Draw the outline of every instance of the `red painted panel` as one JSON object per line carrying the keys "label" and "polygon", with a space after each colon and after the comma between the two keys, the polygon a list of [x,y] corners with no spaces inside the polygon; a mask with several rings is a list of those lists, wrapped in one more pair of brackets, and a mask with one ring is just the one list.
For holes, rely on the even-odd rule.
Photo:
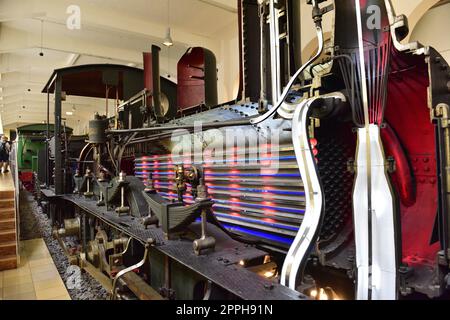
{"label": "red painted panel", "polygon": [[[387,105],[385,115],[386,122],[390,125],[398,137],[398,141],[405,153],[406,159],[399,159],[400,151],[394,150],[387,145],[391,140],[384,135],[383,139],[385,143],[387,152],[386,156],[394,155],[397,151],[397,161],[400,161],[402,168],[393,179],[394,187],[400,195],[405,192],[403,183],[408,184],[410,180],[416,192],[416,198],[414,204],[408,206],[403,203],[400,204],[402,231],[403,260],[410,261],[412,256],[433,261],[439,248],[439,243],[430,245],[433,230],[438,206],[438,188],[436,176],[437,165],[435,152],[436,148],[434,126],[431,122],[427,101],[427,88],[429,84],[428,70],[423,56],[416,56],[397,52],[393,49],[391,60],[391,71],[388,83]],[[404,161],[408,161],[408,170]],[[410,174],[410,177],[403,176]]]}
{"label": "red painted panel", "polygon": [[178,105],[180,111],[200,104],[205,103],[205,81],[201,79],[205,76],[204,70],[205,66],[205,60],[204,49],[199,47],[190,48],[183,56],[178,63],[178,75],[177,73],[178,81]]}

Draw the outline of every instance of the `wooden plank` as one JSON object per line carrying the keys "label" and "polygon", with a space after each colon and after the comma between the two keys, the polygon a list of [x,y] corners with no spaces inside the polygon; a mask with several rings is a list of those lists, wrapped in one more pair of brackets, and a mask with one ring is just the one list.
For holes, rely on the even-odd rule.
{"label": "wooden plank", "polygon": [[9,231],[0,231],[0,243],[10,242],[12,241],[16,241],[16,234],[15,230],[13,231],[7,230]]}
{"label": "wooden plank", "polygon": [[[9,173],[3,174],[0,175],[0,193],[3,192],[8,192],[15,191],[15,188],[13,178],[10,172]],[[14,198],[14,194],[13,192],[13,196]]]}
{"label": "wooden plank", "polygon": [[15,241],[11,241],[13,242],[8,242],[0,244],[0,257],[2,257],[16,255],[17,250]]}
{"label": "wooden plank", "polygon": [[5,209],[10,209],[15,207],[14,201],[14,197],[13,199],[1,199],[0,202],[0,208]]}
{"label": "wooden plank", "polygon": [[13,230],[15,230],[16,226],[16,223],[14,218],[12,219],[0,220],[0,231]]}
{"label": "wooden plank", "polygon": [[14,198],[15,194],[14,190],[10,190],[12,191],[0,191],[0,199],[10,199]]}
{"label": "wooden plank", "polygon": [[16,192],[12,174],[10,173],[0,175],[0,270],[7,270],[17,268],[17,250],[16,217],[17,219],[16,210]]}
{"label": "wooden plank", "polygon": [[9,208],[5,209],[0,209],[0,218],[1,220],[8,219],[15,219],[15,209]]}

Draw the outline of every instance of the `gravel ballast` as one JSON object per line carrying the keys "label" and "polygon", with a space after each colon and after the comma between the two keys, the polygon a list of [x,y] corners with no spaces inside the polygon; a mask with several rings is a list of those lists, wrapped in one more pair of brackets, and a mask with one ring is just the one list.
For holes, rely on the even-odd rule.
{"label": "gravel ballast", "polygon": [[[58,271],[67,288],[67,281],[72,273],[66,271],[70,265],[68,260],[58,242],[52,236],[52,228],[47,215],[43,213],[41,208],[30,193],[24,190],[20,190],[20,240],[29,240],[39,238],[43,238],[46,244]],[[73,301],[74,300],[107,300],[109,296],[107,292],[98,281],[85,272],[81,272],[79,289],[67,289]]]}

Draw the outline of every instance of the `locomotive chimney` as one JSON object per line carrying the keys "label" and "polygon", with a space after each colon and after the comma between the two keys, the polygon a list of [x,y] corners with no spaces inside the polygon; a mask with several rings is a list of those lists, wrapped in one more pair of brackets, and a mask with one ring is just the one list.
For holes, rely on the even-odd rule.
{"label": "locomotive chimney", "polygon": [[144,74],[144,86],[146,90],[150,93],[148,97],[147,98],[147,106],[149,109],[152,105],[153,84],[152,60],[152,53],[150,52],[144,52],[143,54]]}
{"label": "locomotive chimney", "polygon": [[159,53],[161,48],[157,46],[153,45],[152,48],[152,68],[153,82],[153,103],[155,110],[156,115],[158,120],[163,119],[163,113],[161,109],[161,87],[160,74]]}
{"label": "locomotive chimney", "polygon": [[153,45],[152,48],[151,53],[145,52],[143,53],[144,71],[144,85],[146,89],[150,92],[151,96],[147,100],[147,106],[153,107],[158,120],[163,119],[163,114],[161,108],[161,89],[160,74],[159,57],[159,53],[161,49],[157,46]]}

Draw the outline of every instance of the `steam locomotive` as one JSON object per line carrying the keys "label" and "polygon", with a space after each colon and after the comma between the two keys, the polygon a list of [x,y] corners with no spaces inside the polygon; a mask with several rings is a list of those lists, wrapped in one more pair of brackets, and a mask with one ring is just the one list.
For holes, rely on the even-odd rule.
{"label": "steam locomotive", "polygon": [[[251,300],[328,299],[394,300],[419,295],[434,298],[446,295],[449,270],[449,175],[450,155],[448,65],[435,49],[417,43],[401,44],[409,32],[406,16],[395,14],[389,0],[309,0],[318,49],[306,63],[300,57],[300,2],[293,0],[239,0],[240,86],[237,100],[218,105],[216,61],[213,52],[203,48],[190,48],[179,62],[177,85],[159,74],[159,47],[144,55],[144,70],[116,65],[91,65],[56,70],[43,92],[55,95],[55,144],[46,148],[56,156],[46,164],[42,192],[55,234],[72,262],[89,272],[110,290],[112,299],[247,299]],[[105,84],[108,88],[106,97],[120,101],[114,108],[114,117],[96,115],[89,125],[89,138],[78,159],[76,170],[68,165],[61,127],[61,100],[64,94],[103,97]],[[330,38],[325,40],[322,25],[323,15],[334,15],[334,29]],[[76,237],[79,247],[69,247],[64,240]],[[378,15],[372,23],[367,23],[373,12]]]}

